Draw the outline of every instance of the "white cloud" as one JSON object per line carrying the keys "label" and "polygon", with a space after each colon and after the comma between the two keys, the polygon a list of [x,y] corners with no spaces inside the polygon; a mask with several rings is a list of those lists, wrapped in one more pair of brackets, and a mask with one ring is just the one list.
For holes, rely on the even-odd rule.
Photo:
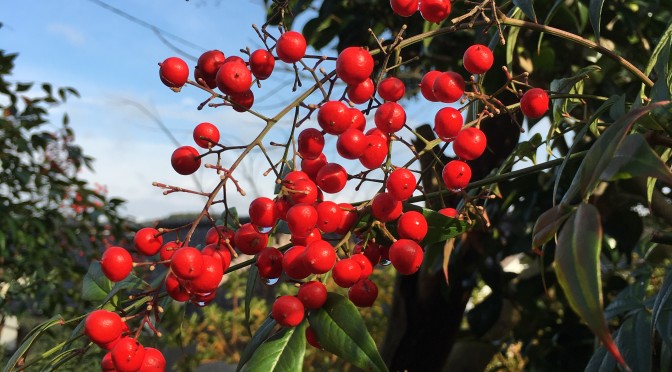
{"label": "white cloud", "polygon": [[86,38],[84,34],[70,25],[62,23],[51,23],[46,26],[48,32],[55,35],[63,37],[66,41],[75,46],[81,46],[85,44]]}

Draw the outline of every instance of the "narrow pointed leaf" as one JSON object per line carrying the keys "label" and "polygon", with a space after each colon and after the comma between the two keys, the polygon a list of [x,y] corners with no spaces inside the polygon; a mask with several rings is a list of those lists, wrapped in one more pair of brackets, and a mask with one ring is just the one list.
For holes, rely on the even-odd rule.
{"label": "narrow pointed leaf", "polygon": [[602,180],[612,180],[644,176],[656,178],[669,185],[672,185],[672,172],[647,143],[642,134],[633,134],[626,137],[622,144],[619,147],[601,177]]}
{"label": "narrow pointed leaf", "polygon": [[306,346],[305,329],[308,323],[304,321],[298,327],[284,327],[277,333],[265,341],[254,353],[250,359],[243,368],[244,371],[261,371],[268,372],[301,371],[302,369]]}
{"label": "narrow pointed leaf", "polygon": [[653,337],[653,331],[657,325],[658,322],[666,307],[670,307],[672,304],[672,270],[668,270],[668,271],[657,295],[651,312],[652,316],[651,327],[651,331],[650,333]]}
{"label": "narrow pointed leaf", "polygon": [[[601,70],[600,66],[590,65],[579,70],[572,76],[553,80],[550,85],[550,91],[559,94],[568,94],[578,89],[580,84],[583,80],[588,78],[591,74]],[[562,115],[568,111],[568,106],[569,98],[563,98],[561,99],[554,99],[552,105],[552,110],[554,121],[558,122],[562,119]]]}
{"label": "narrow pointed leaf", "polygon": [[388,371],[370,334],[357,308],[346,298],[338,294],[329,292],[326,304],[320,309],[310,312],[309,317],[310,326],[314,331],[321,346],[326,350],[340,357],[365,370]]}
{"label": "narrow pointed leaf", "polygon": [[254,334],[249,342],[243,351],[238,365],[236,371],[240,371],[243,366],[247,363],[256,351],[268,338],[276,325],[276,321],[269,316]]}
{"label": "narrow pointed leaf", "polygon": [[595,39],[596,43],[600,44],[600,28],[601,16],[604,0],[590,0],[589,9],[590,17],[590,21],[595,35]]}
{"label": "narrow pointed leaf", "polygon": [[258,277],[258,269],[255,263],[249,266],[248,273],[246,288],[244,304],[245,308],[245,323],[248,334],[252,335],[250,325],[251,303],[252,298],[254,294],[254,290]]}
{"label": "narrow pointed leaf", "polygon": [[526,16],[534,22],[537,23],[537,18],[534,9],[533,4],[533,0],[513,0],[513,4],[521,9]]}
{"label": "narrow pointed leaf", "polygon": [[57,315],[40,324],[31,330],[25,337],[4,368],[3,372],[13,371],[19,361],[26,353],[37,339],[48,329],[56,325],[60,325],[64,323],[64,319],[59,315]]}
{"label": "narrow pointed leaf", "polygon": [[603,312],[603,307],[599,258],[602,239],[602,228],[598,211],[593,205],[582,203],[564,225],[559,233],[554,265],[558,280],[571,307],[584,321],[621,365],[625,365],[625,362],[611,337]]}
{"label": "narrow pointed leaf", "polygon": [[111,281],[107,279],[102,271],[101,266],[99,261],[93,261],[90,265],[86,275],[83,280],[82,293],[82,299],[90,301],[101,301],[106,298],[107,295],[111,290],[113,286]]}
{"label": "narrow pointed leaf", "polygon": [[540,215],[534,226],[532,236],[532,248],[538,248],[553,238],[566,219],[571,215],[572,210],[573,209],[563,204],[558,204]]}
{"label": "narrow pointed leaf", "polygon": [[[672,21],[668,26],[659,40],[658,43],[651,54],[649,61],[645,69],[643,70],[644,74],[648,76],[653,70],[656,65],[657,65],[659,57],[664,48],[672,42]],[[644,92],[646,88],[646,84],[642,83],[642,86],[640,92],[640,96],[644,97]]]}

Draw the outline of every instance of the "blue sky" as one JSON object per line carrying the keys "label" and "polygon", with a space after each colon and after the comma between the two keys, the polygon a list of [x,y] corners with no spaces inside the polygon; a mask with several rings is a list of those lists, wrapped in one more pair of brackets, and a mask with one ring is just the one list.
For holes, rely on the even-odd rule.
{"label": "blue sky", "polygon": [[[6,51],[19,53],[12,81],[50,82],[56,86],[71,86],[79,91],[83,98],[69,100],[67,104],[53,111],[53,122],[58,122],[63,111],[68,113],[79,143],[87,154],[95,158],[95,173],[84,172],[83,177],[107,186],[111,196],[127,199],[125,213],[139,220],[158,218],[174,213],[199,211],[203,204],[201,198],[185,194],[162,195],[162,191],[150,185],[154,181],[197,189],[193,177],[177,175],[170,166],[170,155],[176,146],[151,118],[138,109],[136,105],[141,105],[160,118],[181,145],[193,145],[192,130],[200,122],[209,121],[219,126],[224,144],[237,145],[249,141],[264,124],[250,115],[236,113],[228,108],[195,110],[199,103],[207,97],[206,93],[189,86],[177,95],[159,82],[157,62],[177,54],[151,30],[116,14],[100,6],[101,0],[60,1],[24,0],[6,3],[0,19],[0,44]],[[169,38],[174,45],[194,56],[211,49],[220,49],[228,56],[247,46],[254,49],[261,45],[251,25],[262,25],[265,19],[263,0],[244,0],[234,1],[174,0],[104,1],[108,4],[191,43],[187,44]],[[272,195],[273,181],[260,175],[268,167],[262,158],[249,158],[238,171],[248,195],[244,198],[229,192],[230,203],[244,210],[254,196]],[[256,94],[255,108],[271,116],[291,99],[291,76],[286,73],[275,73]],[[434,102],[405,102],[409,124],[429,122],[440,106]],[[210,171],[200,170],[195,176],[206,191],[217,183],[217,176]],[[288,125],[279,125],[270,137],[278,139],[289,133]],[[342,164],[355,173],[357,162],[346,161]],[[283,85],[287,88],[276,94],[263,94]],[[306,21],[299,19],[296,24],[301,25]],[[359,200],[370,196],[356,197],[351,199]],[[192,68],[196,62],[187,61]],[[325,50],[323,54],[335,54]]]}

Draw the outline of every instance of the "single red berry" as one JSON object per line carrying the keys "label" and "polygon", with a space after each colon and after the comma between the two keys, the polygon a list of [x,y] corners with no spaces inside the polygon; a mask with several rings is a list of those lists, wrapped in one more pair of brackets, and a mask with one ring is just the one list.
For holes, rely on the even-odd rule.
{"label": "single red berry", "polygon": [[390,0],[390,4],[393,11],[396,14],[403,17],[408,17],[414,14],[418,10],[419,6],[419,0]]}
{"label": "single red berry", "polygon": [[336,144],[336,148],[339,155],[346,159],[352,159],[350,160],[358,159],[363,154],[367,147],[367,142],[365,134],[360,129],[349,128],[339,136]]}
{"label": "single red berry", "polygon": [[492,52],[486,45],[476,44],[469,47],[465,52],[463,58],[463,64],[466,70],[473,74],[481,74],[487,72],[492,66],[494,61],[494,57]]}
{"label": "single red berry", "polygon": [[317,172],[316,179],[316,183],[323,192],[332,194],[340,192],[346,185],[348,178],[347,172],[344,167],[337,163],[327,163]]}
{"label": "single red berry", "polygon": [[206,245],[211,244],[223,243],[227,241],[232,242],[235,231],[227,227],[222,225],[218,225],[218,226],[210,228],[206,233],[205,240]]}
{"label": "single red berry", "polygon": [[312,327],[308,326],[306,329],[305,333],[306,341],[312,346],[318,349],[322,349],[322,347],[319,343],[317,336]]}
{"label": "single red berry", "polygon": [[388,151],[387,141],[383,139],[377,135],[366,135],[367,144],[367,148],[361,156],[360,156],[359,160],[362,165],[368,169],[374,169],[380,167],[387,157]]}
{"label": "single red berry", "polygon": [[274,279],[279,277],[282,273],[282,266],[283,254],[276,247],[265,247],[257,255],[256,265],[258,270],[259,276],[266,279]]}
{"label": "single red berry", "polygon": [[173,88],[180,88],[185,84],[189,76],[189,69],[187,64],[181,58],[175,57],[169,57],[161,63],[159,63],[160,68],[159,71],[161,81],[167,86]]}
{"label": "single red berry", "polygon": [[357,211],[351,204],[345,203],[339,203],[338,206],[341,211],[342,216],[338,227],[335,232],[338,234],[343,235],[348,232],[357,221],[358,217]]}
{"label": "single red berry", "polygon": [[194,69],[194,78],[197,83],[201,85],[209,87],[211,89],[213,89],[217,87],[216,82],[216,80],[214,76],[210,79],[205,79],[197,65]]}
{"label": "single red berry", "polygon": [[403,213],[397,222],[397,231],[400,239],[410,239],[419,242],[425,237],[428,231],[428,224],[426,219],[422,213],[415,211],[408,211]]}
{"label": "single red berry", "polygon": [[376,219],[382,222],[387,222],[395,220],[402,214],[402,203],[389,193],[383,192],[374,197],[371,204],[371,213]]}
{"label": "single red berry", "polygon": [[196,144],[201,147],[207,149],[213,146],[219,142],[220,137],[220,133],[218,129],[214,124],[208,122],[204,122],[199,124],[194,128],[193,133],[193,138]]}
{"label": "single red berry", "polygon": [[446,103],[452,103],[458,101],[464,93],[466,85],[463,77],[457,73],[452,71],[448,71],[439,75],[434,82],[433,89],[435,97],[440,101]]}
{"label": "single red berry", "polygon": [[134,236],[134,245],[136,249],[142,254],[149,257],[157,254],[160,250],[163,243],[163,238],[156,229],[147,227],[138,230]]}
{"label": "single red berry", "polygon": [[317,226],[322,232],[326,233],[330,233],[336,231],[341,221],[342,217],[342,212],[339,207],[335,202],[329,201],[324,201],[316,205],[316,209],[318,213],[318,219]]}
{"label": "single red berry", "polygon": [[289,172],[284,176],[283,180],[283,184],[286,186],[298,180],[304,179],[309,179],[309,175],[304,172],[298,170],[294,170]]}
{"label": "single red berry", "polygon": [[234,93],[229,95],[229,99],[231,100],[232,107],[235,111],[240,112],[245,112],[253,107],[254,101],[254,95],[253,91],[248,89],[248,90],[242,93]]}
{"label": "single red berry", "polygon": [[214,256],[206,255],[202,254],[203,269],[199,275],[189,281],[187,288],[193,293],[207,294],[216,290],[222,280],[224,272],[221,261],[217,260]]}
{"label": "single red berry", "polygon": [[174,253],[171,262],[171,269],[176,276],[182,279],[193,279],[200,275],[204,267],[203,257],[201,253],[198,249],[191,247],[182,247]]}
{"label": "single red berry", "polygon": [[184,302],[190,299],[190,294],[185,287],[174,273],[170,272],[166,275],[165,282],[166,291],[170,297],[176,301],[180,302]]}
{"label": "single red berry", "polygon": [[276,322],[282,326],[289,327],[294,327],[299,325],[303,321],[305,309],[304,306],[300,300],[294,296],[285,295],[277,298],[273,304],[271,314],[272,318],[276,320]]}
{"label": "single red berry", "polygon": [[342,102],[333,100],[323,104],[318,111],[317,120],[321,128],[327,133],[337,135],[342,133],[351,126],[351,115],[349,111],[348,113],[349,107]]}
{"label": "single red berry", "polygon": [[378,295],[378,289],[375,283],[368,279],[361,279],[348,289],[348,297],[352,303],[359,307],[371,307],[375,301]]}
{"label": "single red berry", "polygon": [[[285,186],[289,193],[289,198],[293,204],[297,204],[301,203],[312,204],[316,202],[318,197],[319,191],[318,187],[315,182],[309,179],[296,180],[297,181],[290,185]],[[286,219],[286,212],[285,215],[283,219]]]}
{"label": "single red berry", "polygon": [[327,290],[324,284],[318,281],[310,281],[301,285],[299,289],[296,297],[301,301],[306,309],[310,309],[312,310],[321,308],[326,302],[327,298]]}
{"label": "single red berry", "polygon": [[348,85],[347,93],[348,97],[353,103],[357,104],[361,104],[366,102],[370,100],[373,95],[375,91],[375,87],[373,81],[369,78],[365,79],[365,80],[355,84]]}
{"label": "single red berry", "polygon": [[259,197],[250,202],[249,211],[250,222],[254,225],[260,228],[266,228],[273,227],[276,223],[278,219],[277,211],[275,207],[275,203],[272,199],[265,197]]}
{"label": "single red berry", "polygon": [[307,44],[305,38],[301,33],[294,31],[289,31],[282,34],[278,40],[276,46],[276,52],[280,60],[286,63],[295,63],[302,59],[305,54],[307,48]]}
{"label": "single red berry", "polygon": [[359,279],[361,275],[361,269],[360,264],[350,258],[342,259],[335,264],[332,271],[332,276],[335,283],[339,286],[343,288],[348,288],[355,284]]}
{"label": "single red berry", "polygon": [[349,107],[347,111],[347,116],[349,117],[348,121],[350,122],[350,128],[359,130],[363,132],[365,129],[366,123],[366,119],[363,114],[360,110],[354,107]]}
{"label": "single red berry", "polygon": [[256,228],[250,223],[245,223],[234,233],[234,244],[237,249],[244,254],[253,255],[258,253],[262,249],[267,246],[269,238],[267,234],[264,234],[256,230]]}
{"label": "single red berry", "polygon": [[291,243],[294,245],[306,246],[315,241],[322,240],[322,235],[319,229],[317,228],[312,229],[310,233],[306,236],[302,236],[292,235],[290,239]]}
{"label": "single red berry", "polygon": [[191,146],[183,146],[176,149],[173,153],[171,157],[171,164],[174,170],[178,173],[184,175],[189,175],[194,173],[199,168],[201,164],[201,160],[199,154],[197,150]]}
{"label": "single red berry", "polygon": [[380,82],[377,89],[379,95],[383,100],[387,101],[391,101],[395,102],[399,100],[404,97],[405,91],[405,86],[403,82],[399,79],[395,77],[387,77]]}
{"label": "single red berry", "polygon": [[211,81],[215,80],[217,72],[226,59],[225,54],[218,50],[211,50],[203,53],[198,59],[197,64],[197,68],[200,73],[202,78],[206,81]]}
{"label": "single red berry", "polygon": [[485,150],[487,143],[487,139],[484,133],[480,129],[473,127],[462,129],[453,143],[453,150],[457,156],[464,160],[474,160],[481,156]]}
{"label": "single red berry", "polygon": [[363,81],[370,77],[374,67],[374,61],[367,49],[361,47],[346,47],[339,55],[336,62],[336,75],[347,84],[352,85]]}
{"label": "single red berry", "polygon": [[426,20],[430,22],[436,23],[440,23],[444,20],[450,15],[451,9],[451,4],[450,0],[421,0],[419,4],[419,9],[422,17]]}
{"label": "single red berry", "polygon": [[435,95],[433,86],[438,76],[443,72],[435,70],[431,70],[424,75],[421,81],[420,86],[421,93],[426,100],[433,102],[438,102],[439,100]]}
{"label": "single red berry", "polygon": [[434,131],[438,137],[447,142],[452,141],[459,133],[462,128],[464,122],[461,112],[452,107],[446,107],[439,110],[436,114],[434,120]]}
{"label": "single red berry", "polygon": [[324,240],[317,240],[307,245],[304,253],[305,257],[304,256],[305,263],[312,274],[323,274],[331,270],[335,263],[337,257],[333,246]]}
{"label": "single red berry", "polygon": [[126,278],[132,270],[133,262],[131,255],[127,250],[121,247],[111,246],[106,249],[100,261],[102,271],[108,279],[114,282],[118,282]]}
{"label": "single red berry", "polygon": [[219,263],[222,268],[222,272],[226,272],[230,265],[232,260],[231,253],[228,248],[223,244],[217,244],[215,243],[206,245],[201,252],[204,255],[211,256]]}
{"label": "single red berry", "polygon": [[139,370],[143,362],[145,354],[145,349],[137,340],[131,337],[123,337],[114,347],[111,352],[111,357],[118,372],[134,372]]}
{"label": "single red berry", "polygon": [[360,280],[368,278],[373,272],[373,267],[372,263],[369,258],[362,253],[356,253],[358,254],[353,254],[350,258],[359,264],[361,269]]}
{"label": "single red berry", "polygon": [[411,197],[417,186],[417,182],[413,172],[405,168],[397,168],[390,173],[386,181],[386,190],[397,200],[404,201]]}
{"label": "single red berry", "polygon": [[400,130],[406,122],[406,113],[402,106],[395,102],[388,101],[379,106],[374,117],[374,122],[377,128],[386,133],[393,133]]}
{"label": "single red berry", "polygon": [[457,218],[458,216],[458,211],[454,208],[447,207],[439,210],[437,212],[445,216],[453,218]]}
{"label": "single red berry", "polygon": [[275,63],[275,59],[271,53],[265,49],[258,49],[251,53],[249,60],[250,69],[252,73],[256,78],[260,80],[264,80],[268,78],[272,73],[274,69]]}
{"label": "single red berry", "polygon": [[315,128],[307,128],[302,130],[297,139],[297,145],[298,151],[302,158],[309,159],[314,159],[318,158],[324,149],[325,141],[324,136],[321,131]]}
{"label": "single red berry", "polygon": [[389,138],[388,134],[384,132],[377,128],[372,128],[365,132],[366,136],[373,135],[380,137],[386,144]]}
{"label": "single red berry", "polygon": [[327,164],[326,156],[322,153],[318,158],[312,160],[310,159],[301,159],[301,167],[302,171],[306,173],[310,179],[315,180],[318,172],[323,166]]}
{"label": "single red berry", "polygon": [[145,355],[141,366],[139,372],[163,372],[166,368],[166,361],[164,355],[157,349],[149,347],[145,347]]}
{"label": "single red berry", "polygon": [[418,271],[421,265],[424,255],[422,248],[415,241],[408,239],[399,239],[390,246],[389,251],[389,258],[392,264],[399,273],[403,275],[410,275]]}
{"label": "single red berry", "polygon": [[244,59],[242,57],[233,55],[234,56],[230,56],[225,59],[224,63],[234,62],[244,64],[244,65],[246,64]]}
{"label": "single red berry", "polygon": [[244,62],[240,63],[236,61],[229,61],[220,66],[216,76],[217,87],[225,94],[241,94],[249,91],[252,84],[252,75],[250,71],[247,67]]}
{"label": "single red berry", "polygon": [[520,106],[521,110],[525,116],[532,119],[536,119],[541,117],[549,110],[549,98],[547,93],[542,88],[533,88],[524,93],[520,101]]}
{"label": "single red berry", "polygon": [[442,173],[442,177],[445,184],[448,189],[453,190],[460,190],[466,187],[470,180],[472,174],[471,169],[468,164],[462,161],[458,160],[452,160],[444,166]]}
{"label": "single red berry", "polygon": [[101,361],[101,368],[102,372],[117,372],[117,370],[111,357],[111,352],[107,352]]}
{"label": "single red berry", "polygon": [[[169,261],[172,257],[173,253],[180,248],[179,244],[173,240],[162,245],[160,250],[159,253],[161,261]],[[167,262],[163,264],[166,266],[169,266],[170,264],[171,263]]]}
{"label": "single red berry", "polygon": [[382,248],[380,245],[372,241],[359,241],[355,246],[353,252],[355,253],[352,257],[356,256],[356,254],[361,253],[366,257],[367,257],[373,267],[381,261]]}
{"label": "single red berry", "polygon": [[91,312],[86,319],[84,325],[84,332],[91,340],[93,342],[99,345],[106,344],[119,338],[122,333],[122,322],[121,318],[117,313],[101,309]]}
{"label": "single red berry", "polygon": [[309,204],[296,204],[287,211],[286,220],[289,229],[292,235],[300,237],[309,235],[312,230],[316,227],[318,218],[317,211],[313,205]]}
{"label": "single red berry", "polygon": [[305,246],[295,245],[283,253],[282,268],[288,277],[298,280],[306,279],[311,273],[305,262]]}

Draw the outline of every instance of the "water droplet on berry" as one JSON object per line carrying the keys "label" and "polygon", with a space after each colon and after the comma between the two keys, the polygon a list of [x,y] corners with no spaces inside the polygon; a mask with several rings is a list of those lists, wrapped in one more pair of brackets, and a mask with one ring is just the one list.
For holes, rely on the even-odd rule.
{"label": "water droplet on berry", "polygon": [[382,266],[388,266],[392,263],[391,262],[388,258],[387,260],[385,259],[381,259],[379,263]]}
{"label": "water droplet on berry", "polygon": [[279,281],[279,278],[265,278],[263,279],[265,284],[271,286],[275,284]]}
{"label": "water droplet on berry", "polygon": [[257,231],[262,234],[268,234],[272,229],[272,227],[256,227]]}

